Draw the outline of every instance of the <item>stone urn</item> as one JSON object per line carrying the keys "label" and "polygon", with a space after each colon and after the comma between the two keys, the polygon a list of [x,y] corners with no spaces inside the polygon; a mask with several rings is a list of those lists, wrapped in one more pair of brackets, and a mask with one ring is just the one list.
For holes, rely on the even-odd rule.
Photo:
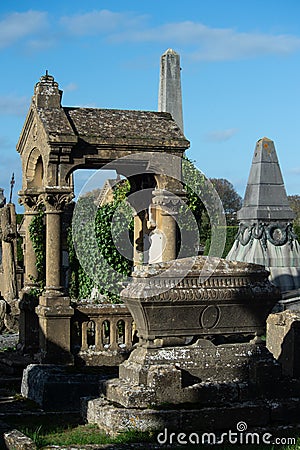
{"label": "stone urn", "polygon": [[280,292],[268,279],[269,273],[264,267],[259,265],[201,256],[187,258],[137,267],[132,280],[121,293],[121,297],[127,306],[133,317],[142,343],[155,342],[162,346],[169,345],[175,345],[177,337],[179,346],[190,338],[215,338],[219,336],[230,338],[233,342],[236,337],[238,343],[241,338],[260,336],[265,333],[267,316],[280,298]]}

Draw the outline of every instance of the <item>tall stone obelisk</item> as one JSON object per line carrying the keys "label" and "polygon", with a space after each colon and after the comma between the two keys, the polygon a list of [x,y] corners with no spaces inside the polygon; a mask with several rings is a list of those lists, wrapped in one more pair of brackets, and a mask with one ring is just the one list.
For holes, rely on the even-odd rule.
{"label": "tall stone obelisk", "polygon": [[300,246],[292,227],[292,222],[294,214],[289,205],[287,196],[277,156],[273,141],[265,137],[257,142],[255,149],[242,209],[236,214],[240,224],[239,231],[233,246],[226,259],[255,263],[265,265],[270,271],[270,278],[283,292],[300,288]]}
{"label": "tall stone obelisk", "polygon": [[163,112],[169,112],[178,125],[183,133],[183,124],[182,101],[180,66],[180,55],[171,49],[168,49],[161,57],[159,90],[158,111]]}

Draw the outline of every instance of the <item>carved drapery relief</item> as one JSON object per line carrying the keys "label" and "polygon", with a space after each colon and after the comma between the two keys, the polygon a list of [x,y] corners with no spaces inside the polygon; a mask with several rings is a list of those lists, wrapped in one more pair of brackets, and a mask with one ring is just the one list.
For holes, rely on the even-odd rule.
{"label": "carved drapery relief", "polygon": [[237,244],[239,243],[244,246],[248,245],[252,245],[255,239],[260,240],[264,249],[267,250],[268,242],[275,246],[282,246],[288,243],[292,250],[294,242],[297,238],[293,230],[292,224],[290,223],[283,224],[279,223],[259,223],[250,225],[246,225],[241,223],[239,227],[239,230],[236,238]]}

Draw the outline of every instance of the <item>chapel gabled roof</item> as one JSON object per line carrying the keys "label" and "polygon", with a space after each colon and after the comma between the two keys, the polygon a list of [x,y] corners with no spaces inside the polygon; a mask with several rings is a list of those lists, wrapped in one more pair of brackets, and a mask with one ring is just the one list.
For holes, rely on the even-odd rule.
{"label": "chapel gabled roof", "polygon": [[187,147],[189,143],[170,114],[162,112],[131,110],[103,109],[97,108],[63,107],[60,109],[52,109],[38,108],[38,114],[44,125],[45,129],[49,136],[68,135],[72,134],[92,144],[106,140],[115,140],[144,141],[146,145],[150,144],[157,145],[164,145],[173,147]]}
{"label": "chapel gabled roof", "polygon": [[83,141],[91,145],[104,144],[111,145],[136,145],[141,148],[168,147],[175,150],[189,148],[189,143],[172,117],[170,113],[164,112],[108,109],[79,107],[65,107],[61,105],[62,91],[59,90],[58,84],[50,74],[43,75],[36,85],[32,102],[31,109],[35,110],[42,123],[50,143],[68,142],[73,143]]}

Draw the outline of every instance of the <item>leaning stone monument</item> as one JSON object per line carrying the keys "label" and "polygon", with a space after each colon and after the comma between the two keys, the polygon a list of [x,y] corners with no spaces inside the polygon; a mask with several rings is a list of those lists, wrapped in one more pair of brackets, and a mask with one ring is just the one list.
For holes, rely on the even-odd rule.
{"label": "leaning stone monument", "polygon": [[236,214],[240,223],[238,235],[226,259],[262,264],[268,268],[272,282],[276,284],[283,292],[298,289],[300,285],[300,246],[296,236],[293,231],[292,222],[294,214],[289,205],[273,140],[266,138],[261,138],[256,145],[242,209]]}

